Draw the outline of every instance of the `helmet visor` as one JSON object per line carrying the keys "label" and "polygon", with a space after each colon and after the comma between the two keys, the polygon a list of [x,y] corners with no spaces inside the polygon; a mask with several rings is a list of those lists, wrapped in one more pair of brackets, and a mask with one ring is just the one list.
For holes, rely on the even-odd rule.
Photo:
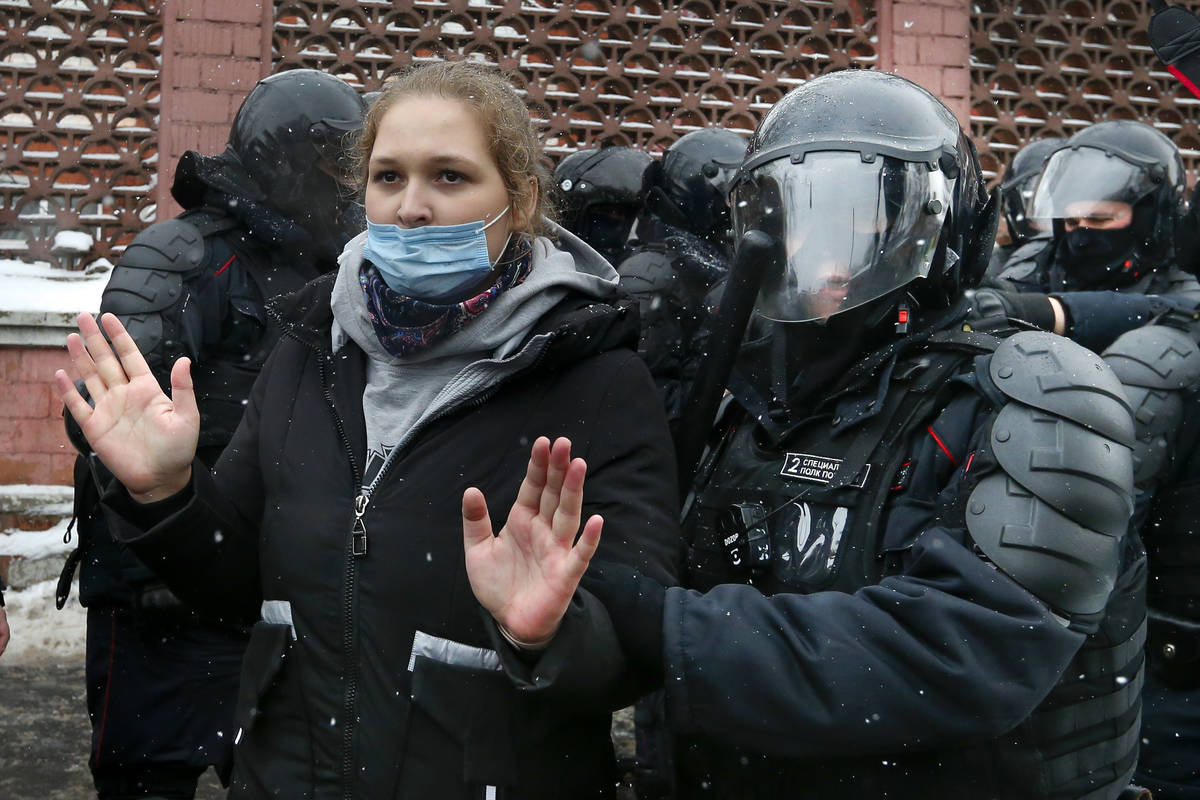
{"label": "helmet visor", "polygon": [[825,320],[837,313],[863,305],[929,273],[952,193],[952,182],[930,165],[880,156],[867,164],[857,152],[814,152],[798,164],[786,157],[762,164],[735,188],[733,197],[736,232],[758,229],[775,238],[777,250],[766,272],[757,301],[757,312],[768,319],[789,322]]}
{"label": "helmet visor", "polygon": [[1091,146],[1057,151],[1047,163],[1027,210],[1027,217],[1032,220],[1077,219],[1109,215],[1114,209],[1134,205],[1157,188],[1150,170]]}
{"label": "helmet visor", "polygon": [[326,118],[312,124],[309,129],[310,138],[320,168],[338,178],[345,178],[352,174],[354,163],[354,146],[362,128],[362,121],[353,119],[340,120]]}
{"label": "helmet visor", "polygon": [[1019,239],[1030,239],[1050,231],[1053,227],[1049,220],[1031,218],[1028,213],[1037,184],[1038,174],[1033,174],[1002,190],[1009,233]]}

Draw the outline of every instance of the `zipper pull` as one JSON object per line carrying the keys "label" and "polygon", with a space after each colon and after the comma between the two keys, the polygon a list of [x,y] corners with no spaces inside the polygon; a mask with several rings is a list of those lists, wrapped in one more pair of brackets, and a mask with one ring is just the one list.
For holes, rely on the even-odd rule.
{"label": "zipper pull", "polygon": [[354,556],[365,556],[367,551],[367,531],[362,518],[370,501],[369,495],[364,493],[355,498],[355,518],[352,530],[352,552]]}

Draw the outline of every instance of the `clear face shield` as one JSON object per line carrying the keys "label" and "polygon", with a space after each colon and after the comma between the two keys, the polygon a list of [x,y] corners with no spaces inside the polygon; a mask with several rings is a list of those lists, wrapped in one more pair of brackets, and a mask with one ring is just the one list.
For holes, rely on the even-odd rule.
{"label": "clear face shield", "polygon": [[1038,175],[1034,174],[1003,191],[1005,204],[1006,218],[1010,235],[1020,239],[1030,239],[1050,231],[1052,227],[1051,221],[1034,219],[1029,216],[1029,211],[1037,185]]}
{"label": "clear face shield", "polygon": [[1057,151],[1047,163],[1026,214],[1029,220],[1047,223],[1053,220],[1096,218],[1103,219],[1112,215],[1114,209],[1128,209],[1153,192],[1161,183],[1147,166],[1137,164],[1092,146]]}
{"label": "clear face shield", "polygon": [[866,163],[858,152],[821,151],[807,154],[799,164],[786,157],[759,165],[733,192],[734,225],[738,235],[755,228],[775,237],[777,248],[758,295],[756,311],[768,319],[786,322],[826,321],[835,314],[858,307],[929,274],[955,183],[930,165],[880,155]]}

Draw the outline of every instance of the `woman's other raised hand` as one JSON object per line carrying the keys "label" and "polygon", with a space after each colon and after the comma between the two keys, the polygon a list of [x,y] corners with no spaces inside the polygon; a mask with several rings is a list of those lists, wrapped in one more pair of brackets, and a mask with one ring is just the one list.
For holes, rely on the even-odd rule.
{"label": "woman's other raised hand", "polygon": [[469,581],[479,602],[513,638],[529,645],[542,645],[554,636],[579,582],[597,548],[603,521],[599,515],[593,515],[580,532],[586,463],[582,459],[570,457],[570,441],[562,437],[553,443],[541,436],[533,444],[525,476],[503,529],[495,537],[484,496],[476,487],[467,489],[463,497],[462,510],[466,565]]}

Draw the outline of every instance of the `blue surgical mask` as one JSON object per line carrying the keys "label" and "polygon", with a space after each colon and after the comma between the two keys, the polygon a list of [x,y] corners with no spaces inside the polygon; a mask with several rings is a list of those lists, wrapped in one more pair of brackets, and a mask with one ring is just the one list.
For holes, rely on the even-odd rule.
{"label": "blue surgical mask", "polygon": [[465,294],[482,283],[492,271],[493,265],[489,257],[485,232],[508,212],[508,206],[486,225],[483,221],[443,226],[430,225],[413,228],[403,228],[395,224],[367,223],[367,240],[363,254],[378,270],[388,287],[401,294],[427,302],[442,303],[463,300]]}

